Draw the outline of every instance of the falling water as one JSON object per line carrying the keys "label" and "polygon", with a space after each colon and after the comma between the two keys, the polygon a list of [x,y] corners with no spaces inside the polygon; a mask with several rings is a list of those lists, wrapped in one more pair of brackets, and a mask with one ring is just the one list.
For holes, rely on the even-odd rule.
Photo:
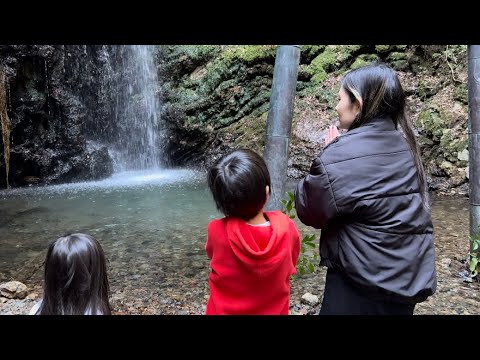
{"label": "falling water", "polygon": [[154,59],[155,46],[139,45],[126,45],[121,48],[120,70],[120,74],[117,78],[115,93],[114,117],[119,129],[116,145],[112,152],[118,170],[136,170],[161,168],[162,162],[161,147],[157,140],[159,128],[159,103],[156,93],[158,81]]}

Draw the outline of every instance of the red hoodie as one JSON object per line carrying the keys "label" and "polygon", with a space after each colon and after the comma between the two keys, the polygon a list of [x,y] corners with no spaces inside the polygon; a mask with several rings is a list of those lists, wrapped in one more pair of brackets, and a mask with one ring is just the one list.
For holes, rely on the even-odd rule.
{"label": "red hoodie", "polygon": [[299,233],[293,221],[286,215],[279,211],[264,212],[265,217],[270,221],[271,231],[253,227],[241,219],[230,217],[210,221],[207,228],[207,239],[205,247],[208,256],[211,260],[210,265],[211,271],[209,277],[210,296],[207,304],[206,315],[223,314],[258,314],[287,315],[289,308],[290,286],[290,276],[296,272],[296,266],[300,249],[300,238]]}

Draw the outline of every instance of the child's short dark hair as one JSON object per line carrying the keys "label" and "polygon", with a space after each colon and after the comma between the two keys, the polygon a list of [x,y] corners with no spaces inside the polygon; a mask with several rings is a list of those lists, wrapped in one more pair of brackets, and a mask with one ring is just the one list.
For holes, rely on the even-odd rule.
{"label": "child's short dark hair", "polygon": [[238,149],[224,156],[214,165],[208,170],[208,185],[212,194],[218,210],[226,216],[234,216],[242,219],[246,221],[254,217],[263,207],[267,199],[266,190],[266,186],[271,187],[269,171],[263,158],[255,152],[249,149]]}

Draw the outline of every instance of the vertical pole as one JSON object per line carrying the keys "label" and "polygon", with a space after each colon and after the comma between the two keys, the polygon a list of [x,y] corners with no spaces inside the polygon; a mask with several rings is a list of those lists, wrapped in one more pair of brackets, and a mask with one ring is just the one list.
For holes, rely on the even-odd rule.
{"label": "vertical pole", "polygon": [[480,45],[468,45],[468,94],[469,124],[468,128],[469,142],[469,164],[470,218],[470,236],[478,234],[480,221]]}
{"label": "vertical pole", "polygon": [[281,210],[281,204],[280,200],[285,197],[285,184],[287,172],[289,141],[291,130],[298,69],[300,58],[300,46],[278,46],[276,53],[271,94],[267,119],[267,123],[266,140],[264,152],[264,158],[267,164],[271,178],[271,193],[270,198],[265,207],[268,210]]}

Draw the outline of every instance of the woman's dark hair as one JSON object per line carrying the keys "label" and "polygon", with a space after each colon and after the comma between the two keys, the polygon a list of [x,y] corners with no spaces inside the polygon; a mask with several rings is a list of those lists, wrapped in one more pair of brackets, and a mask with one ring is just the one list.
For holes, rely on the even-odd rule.
{"label": "woman's dark hair", "polygon": [[45,264],[43,298],[37,314],[44,315],[54,314],[61,315],[84,315],[85,313],[111,315],[111,307],[109,301],[109,286],[105,256],[100,243],[94,238],[86,234],[74,233],[59,238],[51,243],[48,248]]}
{"label": "woman's dark hair", "polygon": [[212,194],[218,210],[226,216],[232,216],[240,218],[246,221],[254,217],[263,207],[267,199],[266,190],[266,186],[271,186],[269,172],[266,164],[263,158],[252,150],[246,149],[238,149],[224,156],[213,166],[208,170],[208,185]]}
{"label": "woman's dark hair", "polygon": [[394,70],[385,64],[371,64],[353,70],[346,74],[341,85],[347,92],[352,102],[358,100],[360,107],[360,111],[352,123],[348,130],[354,129],[360,126],[374,118],[390,118],[397,129],[399,124],[411,149],[417,170],[417,174],[420,187],[420,192],[424,206],[429,208],[427,181],[422,163],[420,150],[414,134],[413,128],[406,113],[406,96],[399,80]]}

